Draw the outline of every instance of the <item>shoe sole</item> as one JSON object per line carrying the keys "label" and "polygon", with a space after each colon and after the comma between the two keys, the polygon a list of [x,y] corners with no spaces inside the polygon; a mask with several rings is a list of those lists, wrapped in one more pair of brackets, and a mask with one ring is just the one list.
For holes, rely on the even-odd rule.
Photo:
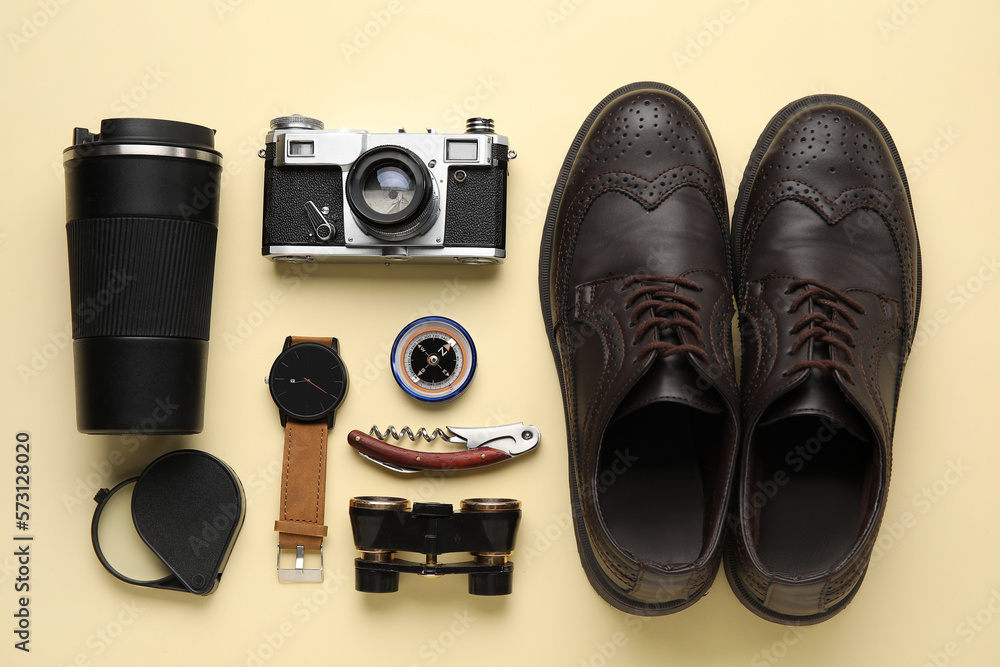
{"label": "shoe sole", "polygon": [[[547,334],[557,369],[566,419],[566,434],[571,432],[569,417],[570,412],[562,364],[553,327],[553,314],[549,309],[549,281],[555,223],[562,197],[569,174],[583,141],[598,116],[610,103],[627,93],[644,88],[666,92],[684,102],[704,125],[704,120],[697,108],[679,91],[664,84],[653,82],[637,82],[622,87],[607,95],[591,112],[576,135],[564,161],[554,188],[544,227],[539,260],[539,285],[541,306]],[[586,533],[576,480],[575,453],[570,445],[569,457],[571,501],[575,534],[583,568],[593,588],[613,607],[631,614],[645,616],[663,615],[683,610],[698,601],[708,591],[717,573],[717,568],[710,578],[691,598],[664,603],[641,603],[629,598],[605,581]]]}
{"label": "shoe sole", "polygon": [[[917,256],[916,269],[916,293],[914,307],[915,314],[913,331],[907,331],[909,346],[913,339],[919,317],[922,289],[922,263],[919,239],[910,191],[904,169],[896,147],[885,125],[869,108],[854,99],[834,94],[820,94],[803,98],[787,105],[772,118],[755,145],[742,178],[732,220],[733,282],[738,298],[741,291],[741,243],[744,223],[750,196],[750,188],[763,158],[778,132],[790,118],[806,108],[826,104],[835,104],[859,112],[875,126],[888,147],[904,186],[914,225]],[[734,592],[745,606],[762,618],[778,623],[797,626],[817,624],[837,614],[851,601],[859,589],[867,570],[848,595],[825,612],[804,617],[780,614],[767,609],[749,593],[734,571],[734,536],[730,533],[725,551],[724,566],[727,578]],[[902,377],[901,371],[897,377],[895,394],[898,400]]]}

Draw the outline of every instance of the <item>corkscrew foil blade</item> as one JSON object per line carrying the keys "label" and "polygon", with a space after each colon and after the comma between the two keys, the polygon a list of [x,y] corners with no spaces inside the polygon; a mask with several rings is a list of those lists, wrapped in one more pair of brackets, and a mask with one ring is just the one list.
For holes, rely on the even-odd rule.
{"label": "corkscrew foil blade", "polygon": [[377,459],[363,452],[358,451],[358,454],[364,458],[390,470],[397,472],[410,474],[423,472],[421,469],[417,468],[406,467]]}

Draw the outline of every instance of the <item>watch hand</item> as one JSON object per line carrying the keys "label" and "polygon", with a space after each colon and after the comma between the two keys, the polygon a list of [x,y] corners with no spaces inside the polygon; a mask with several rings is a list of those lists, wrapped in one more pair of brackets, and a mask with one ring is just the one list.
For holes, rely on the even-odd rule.
{"label": "watch hand", "polygon": [[304,381],[312,386],[313,386],[318,389],[324,393],[329,395],[328,392],[327,392],[320,387],[314,383],[308,378],[305,378]]}

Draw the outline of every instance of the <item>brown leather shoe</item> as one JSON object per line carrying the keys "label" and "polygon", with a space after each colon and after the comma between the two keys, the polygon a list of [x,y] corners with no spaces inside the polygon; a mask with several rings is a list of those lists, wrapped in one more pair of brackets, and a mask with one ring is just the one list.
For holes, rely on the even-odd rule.
{"label": "brown leather shoe", "polygon": [[908,188],[900,160],[884,124],[868,109],[850,98],[819,94],[792,103],[777,114],[762,135],[746,169],[734,215],[733,240],[742,345],[742,438],[733,530],[726,553],[726,573],[735,592],[746,606],[767,620],[796,625],[820,622],[841,610],[851,600],[864,577],[883,514],[890,477],[892,434],[901,379],[915,330],[920,298],[920,254]]}
{"label": "brown leather shoe", "polygon": [[734,466],[738,402],[730,336],[734,306],[729,276],[727,203],[716,152],[700,114],[680,92],[658,83],[635,83],[613,92],[594,109],[576,136],[559,176],[547,217],[540,256],[540,290],[544,318],[559,375],[567,419],[571,496],[579,554],[591,584],[611,605],[634,614],[660,615],[684,608],[702,596],[714,578],[720,561],[724,516]]}

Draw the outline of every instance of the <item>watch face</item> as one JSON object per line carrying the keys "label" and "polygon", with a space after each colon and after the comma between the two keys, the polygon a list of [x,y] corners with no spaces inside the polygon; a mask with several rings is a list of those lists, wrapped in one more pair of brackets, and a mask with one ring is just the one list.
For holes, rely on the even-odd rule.
{"label": "watch face", "polygon": [[316,343],[300,343],[291,346],[282,352],[274,362],[269,375],[269,385],[272,398],[278,406],[288,417],[301,421],[317,421],[329,415],[341,402],[347,390],[348,382],[347,371],[340,357],[329,347]]}

